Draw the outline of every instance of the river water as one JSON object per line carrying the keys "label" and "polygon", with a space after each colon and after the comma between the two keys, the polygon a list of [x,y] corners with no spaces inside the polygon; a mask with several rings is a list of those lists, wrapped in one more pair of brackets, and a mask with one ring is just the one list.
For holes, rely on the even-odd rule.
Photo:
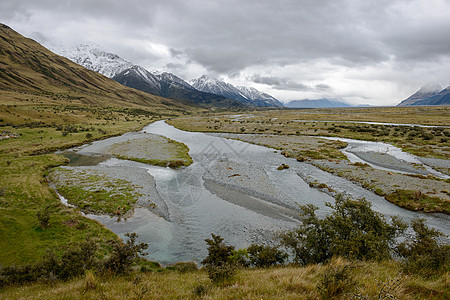
{"label": "river water", "polygon": [[[274,235],[281,230],[292,228],[299,224],[296,208],[298,204],[313,204],[319,207],[318,216],[324,216],[329,210],[325,203],[335,201],[331,196],[309,186],[302,178],[311,178],[327,185],[339,192],[343,192],[355,199],[365,198],[371,202],[374,210],[389,216],[398,215],[407,222],[416,216],[424,217],[429,225],[450,235],[450,217],[443,214],[427,214],[409,211],[398,207],[355,184],[305,163],[286,158],[272,149],[201,133],[180,131],[161,120],[145,127],[141,132],[161,135],[186,144],[195,163],[181,170],[175,170],[111,158],[97,165],[105,168],[121,166],[143,168],[155,178],[157,191],[167,206],[170,215],[167,219],[156,215],[146,208],[137,208],[133,216],[118,222],[115,217],[90,215],[87,216],[99,221],[121,237],[127,232],[137,232],[140,240],[149,244],[148,258],[166,264],[178,261],[201,261],[207,254],[205,239],[213,233],[222,236],[226,242],[239,248],[246,247],[251,243],[271,243],[274,239]],[[229,189],[225,186],[206,180],[208,172],[219,164],[231,163],[247,173],[238,176],[247,176],[246,183],[257,188]],[[259,180],[261,171],[268,182],[262,188]],[[291,168],[280,171],[276,168],[282,163],[288,163]],[[106,140],[93,143],[92,147],[100,147]],[[89,152],[89,147],[79,149],[79,153]],[[116,137],[117,142],[121,142],[121,137]]]}

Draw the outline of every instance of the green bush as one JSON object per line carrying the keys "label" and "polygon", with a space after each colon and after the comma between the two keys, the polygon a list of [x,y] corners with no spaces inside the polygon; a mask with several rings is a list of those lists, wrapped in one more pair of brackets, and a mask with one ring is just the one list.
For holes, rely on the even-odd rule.
{"label": "green bush", "polygon": [[120,241],[114,240],[108,241],[112,247],[112,252],[109,258],[106,259],[103,264],[103,271],[109,272],[113,272],[119,274],[127,273],[131,270],[131,265],[135,260],[139,258],[139,255],[146,255],[145,251],[148,247],[148,244],[142,243],[136,244],[138,236],[136,233],[126,233],[125,235],[128,239],[126,243]]}
{"label": "green bush", "polygon": [[425,219],[414,219],[412,222],[412,227],[415,233],[414,235],[398,245],[397,250],[398,254],[404,259],[403,265],[404,269],[407,273],[412,273],[419,274],[426,277],[433,275],[446,273],[450,272],[450,245],[446,244],[440,244],[438,240],[444,235],[437,230],[428,228],[425,223]]}
{"label": "green bush", "polygon": [[88,270],[98,268],[98,262],[95,257],[97,250],[97,245],[92,239],[87,239],[81,243],[72,245],[62,254],[61,258],[55,255],[53,251],[49,250],[40,262],[34,265],[14,266],[10,266],[0,269],[0,286],[15,284],[21,284],[30,282],[34,282],[38,280],[45,281],[66,280],[83,274]]}
{"label": "green bush", "polygon": [[212,234],[212,239],[205,239],[205,241],[208,245],[208,255],[202,262],[207,271],[209,277],[213,282],[217,283],[226,281],[232,278],[235,273],[236,269],[236,264],[233,260],[232,257],[234,250],[234,246],[227,245],[223,242],[223,238],[217,235]]}
{"label": "green bush", "polygon": [[247,251],[249,256],[250,266],[257,267],[269,267],[283,264],[287,258],[288,255],[275,247],[253,244],[247,248]]}
{"label": "green bush", "polygon": [[39,224],[42,229],[49,227],[49,224],[52,211],[51,212],[52,206],[46,206],[45,208],[41,210],[36,213],[36,216],[39,222]]}
{"label": "green bush", "polygon": [[323,219],[319,219],[315,213],[318,208],[310,204],[301,206],[302,223],[297,229],[285,232],[280,235],[282,245],[292,252],[296,263],[304,265],[312,263],[323,263],[335,256],[339,256],[364,260],[379,260],[391,257],[391,253],[395,245],[395,238],[405,230],[407,225],[394,216],[390,223],[385,220],[384,216],[372,210],[369,202],[364,199],[355,201],[338,194],[335,205],[326,203],[333,211]]}

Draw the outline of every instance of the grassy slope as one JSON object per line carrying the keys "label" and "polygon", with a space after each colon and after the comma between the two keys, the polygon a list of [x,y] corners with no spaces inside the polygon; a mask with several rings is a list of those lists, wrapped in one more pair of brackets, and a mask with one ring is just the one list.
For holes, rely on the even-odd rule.
{"label": "grassy slope", "polygon": [[394,262],[386,262],[378,263],[370,262],[350,263],[344,260],[337,259],[326,265],[313,265],[305,267],[291,267],[264,269],[247,269],[239,270],[235,278],[226,284],[211,285],[206,273],[202,271],[196,271],[184,274],[171,271],[164,271],[157,273],[134,273],[127,277],[105,278],[99,278],[91,275],[67,282],[50,285],[46,283],[41,283],[17,287],[10,287],[0,292],[0,297],[6,299],[14,299],[18,297],[30,299],[100,299],[200,299],[317,299],[321,298],[330,299],[318,287],[325,273],[346,265],[350,265],[350,279],[339,285],[329,285],[329,293],[339,287],[347,287],[347,291],[339,296],[345,299],[350,299],[353,295],[357,299],[443,299],[449,297],[448,286],[448,275],[438,278],[423,279],[419,277],[402,274],[398,264]]}
{"label": "grassy slope", "polygon": [[[19,137],[0,140],[0,250],[0,265],[29,263],[40,259],[49,247],[63,247],[68,243],[80,241],[87,235],[93,235],[103,241],[117,237],[99,223],[82,217],[74,210],[63,207],[55,193],[49,188],[46,177],[47,169],[67,162],[63,156],[51,154],[54,150],[72,147],[96,139],[100,139],[138,129],[149,123],[162,118],[190,114],[194,109],[164,98],[151,95],[125,87],[99,74],[85,69],[64,58],[54,54],[35,42],[20,35],[8,27],[0,24],[0,136],[5,136],[4,131],[12,132]],[[49,228],[41,229],[35,214],[49,205],[54,206]]]}

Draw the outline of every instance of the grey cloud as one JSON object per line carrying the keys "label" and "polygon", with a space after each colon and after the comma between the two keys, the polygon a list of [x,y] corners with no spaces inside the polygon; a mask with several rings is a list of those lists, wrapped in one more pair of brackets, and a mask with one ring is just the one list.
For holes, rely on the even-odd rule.
{"label": "grey cloud", "polygon": [[331,86],[330,86],[326,84],[318,84],[315,86],[316,90],[321,91],[328,91],[332,90]]}
{"label": "grey cloud", "polygon": [[[109,51],[124,55],[135,63],[147,66],[158,63],[161,57],[154,56],[145,49],[145,42],[166,46],[177,64],[184,61],[186,65],[200,65],[197,69],[220,75],[236,76],[240,74],[251,74],[250,69],[257,68],[264,74],[270,74],[272,68],[296,65],[315,66],[319,61],[334,66],[336,71],[344,69],[352,70],[348,76],[372,75],[365,70],[381,66],[390,73],[384,74],[399,85],[410,84],[403,79],[414,70],[420,70],[422,78],[440,73],[438,80],[447,82],[450,77],[450,69],[438,65],[449,61],[450,57],[450,4],[448,0],[416,0],[412,1],[398,0],[361,1],[349,0],[278,0],[237,0],[219,1],[197,0],[184,1],[180,0],[131,0],[125,1],[93,0],[1,0],[0,5],[0,20],[24,34],[35,32],[34,36],[49,39],[58,38],[69,40],[88,39],[110,47]],[[326,75],[320,76],[322,84],[316,85],[304,79],[316,74],[313,68],[304,68],[296,77],[288,80],[267,77],[253,78],[274,87],[291,91],[315,91],[324,93],[338,89],[333,80],[333,89],[326,85]],[[159,67],[167,66],[168,61],[161,61]],[[326,70],[327,76],[333,76],[333,70]],[[408,70],[399,67],[406,65]]]}
{"label": "grey cloud", "polygon": [[272,88],[280,90],[303,91],[310,91],[314,90],[311,87],[304,84],[295,82],[293,81],[280,78],[279,77],[255,75],[251,77],[252,82],[263,84],[270,85]]}
{"label": "grey cloud", "polygon": [[183,55],[184,54],[183,51],[175,50],[177,49],[170,48],[169,50],[172,57],[179,57]]}

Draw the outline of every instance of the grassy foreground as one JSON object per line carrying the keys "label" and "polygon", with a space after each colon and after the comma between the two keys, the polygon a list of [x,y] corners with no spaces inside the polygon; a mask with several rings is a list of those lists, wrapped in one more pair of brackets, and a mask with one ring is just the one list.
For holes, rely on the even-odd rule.
{"label": "grassy foreground", "polygon": [[[449,275],[426,279],[415,276],[403,274],[398,263],[389,261],[379,263],[369,262],[352,262],[338,258],[325,265],[314,265],[303,267],[291,267],[260,269],[240,269],[232,279],[225,283],[217,284],[212,284],[203,270],[193,271],[185,273],[164,269],[160,269],[156,272],[143,272],[135,271],[128,276],[118,277],[99,277],[91,273],[67,282],[39,283],[29,285],[8,287],[0,291],[0,299],[15,299],[19,298],[34,299],[215,299],[325,299],[333,298],[374,299],[449,299]],[[326,276],[346,267],[350,271],[345,280],[330,281]]]}

